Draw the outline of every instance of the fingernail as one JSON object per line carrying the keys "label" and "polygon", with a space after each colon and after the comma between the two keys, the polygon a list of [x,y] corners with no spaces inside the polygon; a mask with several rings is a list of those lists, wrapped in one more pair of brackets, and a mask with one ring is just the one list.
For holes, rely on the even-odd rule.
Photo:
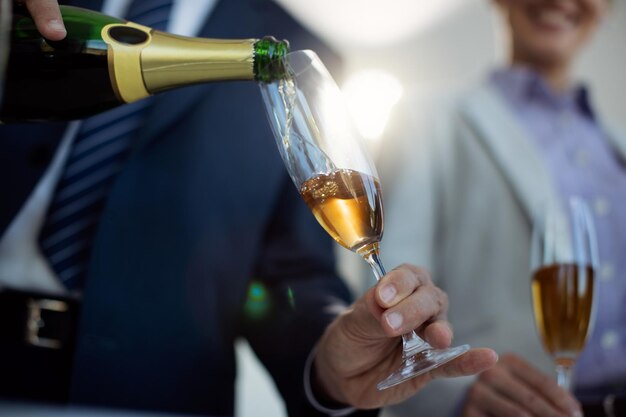
{"label": "fingernail", "polygon": [[48,21],[48,24],[49,28],[55,31],[60,32],[66,32],[66,30],[63,24],[60,20],[56,19],[52,19]]}
{"label": "fingernail", "polygon": [[388,303],[389,303],[393,300],[397,293],[395,286],[391,285],[386,285],[381,288],[381,289],[379,293],[381,298],[383,302]]}
{"label": "fingernail", "polygon": [[394,312],[387,315],[386,316],[386,320],[390,327],[394,329],[394,330],[398,330],[401,326],[403,322],[403,318],[401,314],[396,312]]}
{"label": "fingernail", "polygon": [[570,400],[570,404],[569,407],[571,411],[571,416],[574,417],[583,417],[583,414],[579,404],[576,400]]}

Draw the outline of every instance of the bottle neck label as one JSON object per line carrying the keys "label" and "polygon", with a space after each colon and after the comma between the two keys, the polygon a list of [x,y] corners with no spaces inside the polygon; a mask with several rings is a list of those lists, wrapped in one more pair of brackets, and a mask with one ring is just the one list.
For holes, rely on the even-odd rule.
{"label": "bottle neck label", "polygon": [[108,46],[108,61],[111,84],[119,100],[128,103],[133,102],[151,95],[145,84],[142,68],[141,57],[142,52],[152,41],[151,28],[130,22],[123,24],[111,24],[103,27],[101,37]]}
{"label": "bottle neck label", "polygon": [[120,24],[109,24],[102,29],[102,38],[108,46],[108,60],[111,83],[116,94],[121,101],[129,103],[164,90],[204,82],[234,80],[254,80],[254,49],[257,39],[236,39],[232,40],[195,38],[179,36],[155,30],[130,22]]}

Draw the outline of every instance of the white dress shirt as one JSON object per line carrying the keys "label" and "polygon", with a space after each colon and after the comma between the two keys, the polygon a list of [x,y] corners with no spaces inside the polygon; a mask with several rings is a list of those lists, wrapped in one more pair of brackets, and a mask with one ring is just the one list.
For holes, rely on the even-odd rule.
{"label": "white dress shirt", "polygon": [[[66,292],[39,248],[38,237],[56,185],[63,170],[72,141],[80,126],[80,122],[71,122],[68,127],[52,162],[16,217],[0,238],[0,288],[6,286],[17,289],[26,289],[57,294]],[[174,0],[171,18],[168,25],[168,32],[186,36],[195,36],[209,16],[218,0]],[[102,13],[122,18],[132,0],[104,0]]]}

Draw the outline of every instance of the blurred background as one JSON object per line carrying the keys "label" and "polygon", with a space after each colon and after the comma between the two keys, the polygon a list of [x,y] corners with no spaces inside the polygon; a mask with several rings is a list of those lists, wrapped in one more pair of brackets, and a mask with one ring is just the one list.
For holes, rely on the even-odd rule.
{"label": "blurred background", "polygon": [[[370,141],[374,150],[385,129],[390,115],[401,106],[401,98],[414,95],[437,93],[470,85],[483,77],[489,69],[501,62],[504,39],[497,16],[493,13],[489,0],[397,0],[391,1],[369,0],[277,0],[306,26],[327,41],[343,56],[345,71],[341,86],[350,101],[357,126]],[[577,75],[591,87],[592,100],[608,123],[626,130],[626,19],[626,1],[616,0],[607,20],[577,65]],[[245,343],[239,343],[238,350],[240,365],[238,382],[237,417],[280,416],[286,415],[269,377],[256,362]],[[343,256],[341,268],[346,272],[361,261],[355,254],[348,253]],[[362,287],[362,283],[351,281],[351,285],[356,291]]]}
{"label": "blurred background", "polygon": [[[277,0],[304,24],[323,38],[343,56],[346,67],[342,87],[350,99],[358,97],[360,104],[355,110],[357,124],[363,128],[363,133],[373,139],[380,134],[390,108],[400,91],[403,95],[424,94],[462,87],[474,82],[503,60],[504,37],[500,32],[500,22],[493,12],[490,0],[396,0],[389,2],[374,0],[319,0],[312,2],[293,0]],[[616,0],[607,20],[578,63],[578,75],[591,86],[592,98],[602,114],[606,115],[609,122],[623,125],[626,121],[624,107],[626,103],[626,5],[624,0]]]}

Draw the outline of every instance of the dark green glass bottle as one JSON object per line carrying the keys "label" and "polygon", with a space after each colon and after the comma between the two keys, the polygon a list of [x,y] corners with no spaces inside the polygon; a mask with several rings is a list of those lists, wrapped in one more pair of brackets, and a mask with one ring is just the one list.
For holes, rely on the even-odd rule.
{"label": "dark green glass bottle", "polygon": [[0,122],[67,120],[83,118],[125,103],[132,102],[165,90],[198,83],[232,80],[254,80],[258,82],[267,82],[285,76],[281,58],[288,52],[288,43],[273,38],[229,40],[193,38],[174,35],[84,9],[61,5],[61,10],[68,35],[63,41],[48,41],[40,35],[25,7],[18,7],[14,10],[10,49],[2,102],[0,106]]}

